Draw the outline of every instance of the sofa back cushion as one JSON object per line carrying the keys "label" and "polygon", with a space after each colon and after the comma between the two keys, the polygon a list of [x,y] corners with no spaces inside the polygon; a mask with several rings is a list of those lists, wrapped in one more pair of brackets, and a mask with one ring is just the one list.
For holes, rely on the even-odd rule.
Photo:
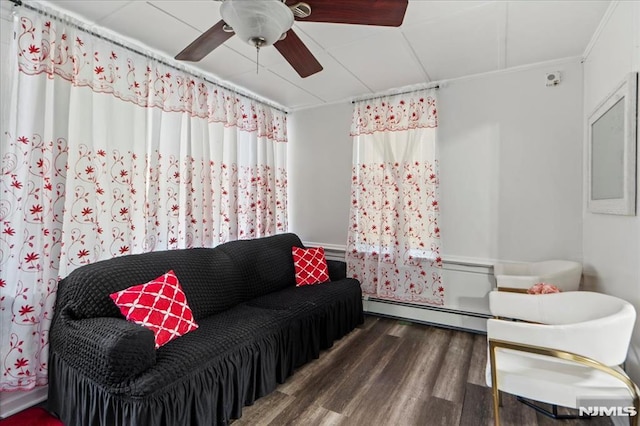
{"label": "sofa back cushion", "polygon": [[171,270],[175,272],[186,295],[196,321],[227,309],[252,298],[290,286],[295,286],[295,275],[290,248],[303,245],[295,234],[281,234],[270,237],[229,242],[213,248],[199,248],[162,251],[123,256],[86,265],[75,270],[60,282],[57,295],[56,310],[66,309],[72,318],[81,319],[99,317],[119,317],[121,312],[108,295],[138,284],[145,283]]}
{"label": "sofa back cushion", "polygon": [[228,255],[242,272],[242,302],[288,287],[295,286],[295,273],[292,255],[292,247],[304,247],[297,235],[290,233],[249,240],[241,240],[229,242],[215,248],[222,251]]}
{"label": "sofa back cushion", "polygon": [[[67,309],[72,316],[77,319],[121,316],[120,311],[108,295],[135,285],[146,283],[171,270],[176,274],[186,295],[196,320],[203,311],[215,310],[215,305],[223,309],[225,304],[234,302],[233,291],[223,294],[214,295],[217,291],[216,278],[220,279],[219,274],[212,273],[214,263],[213,258],[227,256],[215,256],[212,249],[194,248],[122,256],[86,265],[75,270],[60,282],[57,295],[56,309]],[[240,279],[239,273],[234,277],[234,268],[227,259],[228,274],[224,278],[232,283],[234,278]],[[202,298],[203,293],[212,293],[212,297]]]}

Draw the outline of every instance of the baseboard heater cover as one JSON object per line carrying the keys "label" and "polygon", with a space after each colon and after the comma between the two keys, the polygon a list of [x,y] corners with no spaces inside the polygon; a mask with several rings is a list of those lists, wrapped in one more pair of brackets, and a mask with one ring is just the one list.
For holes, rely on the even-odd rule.
{"label": "baseboard heater cover", "polygon": [[436,311],[448,313],[452,314],[463,315],[469,317],[475,317],[479,318],[488,319],[492,317],[490,314],[480,313],[482,312],[467,311],[458,309],[448,308],[440,306],[398,301],[364,296],[363,300],[368,301],[391,304],[395,305]]}
{"label": "baseboard heater cover", "polygon": [[416,323],[472,332],[486,334],[486,321],[492,315],[479,312],[467,311],[439,306],[424,305],[415,303],[395,301],[364,296],[363,299],[364,310],[366,314],[404,320]]}
{"label": "baseboard heater cover", "polygon": [[48,386],[44,385],[45,386],[40,386],[28,391],[2,392],[0,399],[0,419],[4,419],[23,410],[36,405],[46,400],[48,396]]}

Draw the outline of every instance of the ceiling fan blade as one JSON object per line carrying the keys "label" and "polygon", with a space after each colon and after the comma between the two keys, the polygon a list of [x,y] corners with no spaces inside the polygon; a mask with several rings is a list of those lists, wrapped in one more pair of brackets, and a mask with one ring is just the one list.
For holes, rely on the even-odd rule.
{"label": "ceiling fan blade", "polygon": [[289,30],[286,34],[285,38],[276,42],[274,45],[277,49],[302,78],[305,78],[322,70],[322,66],[317,60],[306,46],[293,30]]}
{"label": "ceiling fan blade", "polygon": [[180,60],[196,62],[201,60],[212,51],[235,34],[232,32],[225,32],[223,29],[225,22],[221,20],[201,35],[175,57],[176,60]]}
{"label": "ceiling fan blade", "polygon": [[408,4],[408,0],[316,0],[314,1],[309,0],[305,1],[311,6],[311,16],[304,18],[296,19],[301,22],[305,21],[316,22],[368,25],[397,27],[402,24]]}

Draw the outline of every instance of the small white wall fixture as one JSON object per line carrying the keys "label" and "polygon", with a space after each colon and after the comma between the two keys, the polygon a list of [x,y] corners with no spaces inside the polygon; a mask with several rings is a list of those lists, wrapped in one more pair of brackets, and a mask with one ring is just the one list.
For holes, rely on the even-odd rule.
{"label": "small white wall fixture", "polygon": [[589,155],[588,164],[588,209],[594,213],[625,215],[636,215],[636,154],[638,111],[637,97],[638,73],[632,72],[598,105],[589,117],[587,130]]}

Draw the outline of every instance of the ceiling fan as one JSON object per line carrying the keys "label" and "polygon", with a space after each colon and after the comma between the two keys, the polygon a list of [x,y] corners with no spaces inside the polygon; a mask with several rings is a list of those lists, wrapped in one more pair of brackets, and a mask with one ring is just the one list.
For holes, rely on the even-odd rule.
{"label": "ceiling fan", "polygon": [[321,65],[301,40],[291,28],[295,20],[300,21],[383,26],[401,26],[409,0],[308,0],[304,3],[293,0],[222,0],[220,12],[223,19],[206,31],[178,54],[174,59],[195,62],[199,61],[235,34],[243,40],[256,48],[258,53],[261,47],[273,45],[302,78],[315,74],[323,69]]}

